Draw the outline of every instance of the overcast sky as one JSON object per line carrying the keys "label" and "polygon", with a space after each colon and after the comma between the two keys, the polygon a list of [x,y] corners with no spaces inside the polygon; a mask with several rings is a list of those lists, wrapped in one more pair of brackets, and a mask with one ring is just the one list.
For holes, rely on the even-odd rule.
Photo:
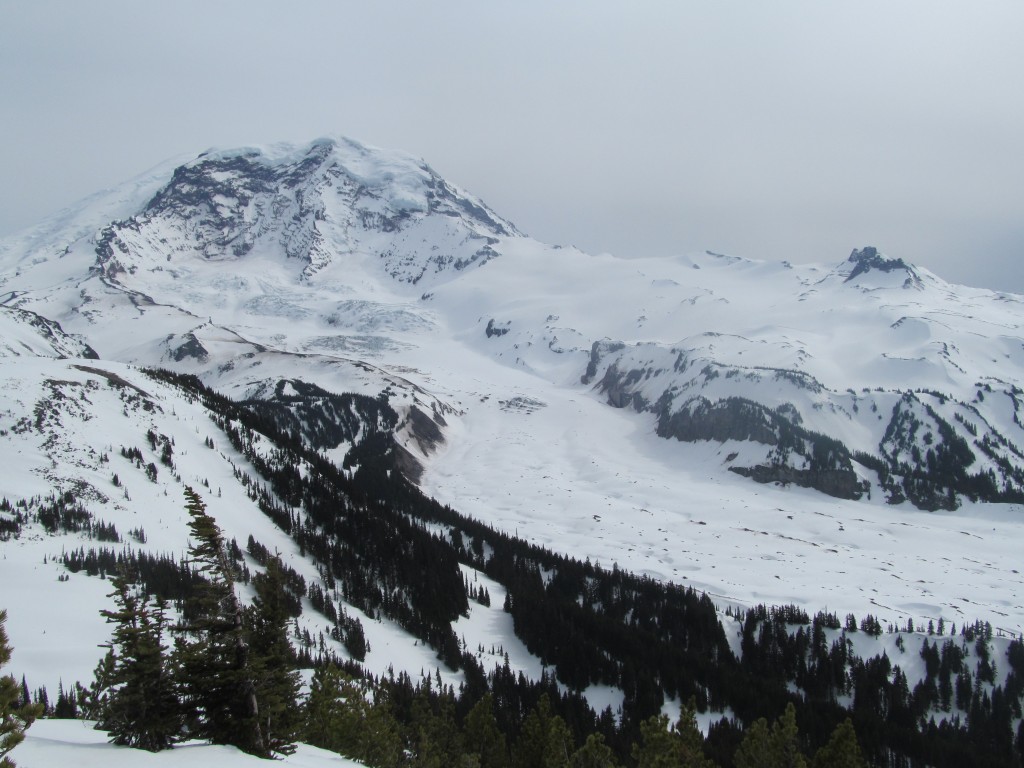
{"label": "overcast sky", "polygon": [[98,189],[115,185],[171,157],[222,147],[345,134],[372,145],[409,150],[540,240],[621,255],[669,255],[707,249],[755,258],[836,263],[866,244],[931,269],[948,280],[1024,293],[1024,4],[1021,0],[857,2],[625,2],[348,1],[126,0],[0,0],[0,236],[20,229]]}

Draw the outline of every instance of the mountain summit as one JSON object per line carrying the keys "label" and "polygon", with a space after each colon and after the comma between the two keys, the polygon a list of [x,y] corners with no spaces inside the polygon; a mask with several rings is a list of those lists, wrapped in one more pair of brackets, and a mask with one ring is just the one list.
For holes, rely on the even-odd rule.
{"label": "mountain summit", "polygon": [[209,152],[176,169],[168,183],[130,221],[113,223],[102,231],[98,248],[101,266],[108,276],[131,266],[131,260],[155,251],[188,254],[208,260],[240,259],[255,250],[276,251],[301,264],[304,276],[310,276],[338,258],[373,252],[393,278],[410,283],[429,282],[492,258],[495,238],[519,234],[513,225],[495,214],[480,201],[447,183],[427,165],[401,153],[372,149],[349,139],[321,139],[304,147],[278,146],[272,148]]}
{"label": "mountain summit", "polygon": [[850,282],[873,271],[887,275],[892,274],[902,278],[904,287],[921,287],[922,283],[920,276],[914,267],[906,264],[902,259],[889,259],[875,248],[870,246],[859,250],[854,249],[844,266],[848,273],[845,281]]}

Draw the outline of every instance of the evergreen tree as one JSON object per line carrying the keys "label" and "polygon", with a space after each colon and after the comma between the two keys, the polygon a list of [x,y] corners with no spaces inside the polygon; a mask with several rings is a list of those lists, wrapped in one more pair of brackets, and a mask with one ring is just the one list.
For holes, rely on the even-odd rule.
{"label": "evergreen tree", "polygon": [[78,706],[76,692],[74,688],[66,692],[60,680],[59,687],[58,697],[54,707],[53,717],[56,719],[76,719],[78,716]]}
{"label": "evergreen tree", "polygon": [[770,733],[766,718],[760,718],[748,727],[734,756],[734,764],[736,768],[772,768],[774,764],[772,760],[770,746]]}
{"label": "evergreen tree", "polygon": [[395,768],[401,764],[402,746],[397,725],[384,706],[371,703],[368,689],[332,664],[316,669],[312,680],[310,692],[304,708],[304,741],[362,762],[373,768]]}
{"label": "evergreen tree", "polygon": [[806,768],[806,761],[801,750],[795,716],[795,706],[789,702],[784,713],[773,726],[770,747],[774,765],[778,768]]}
{"label": "evergreen tree", "polygon": [[261,734],[264,746],[269,751],[281,754],[293,754],[301,725],[301,712],[297,702],[301,681],[295,667],[295,656],[288,638],[289,616],[281,561],[276,556],[267,561],[265,573],[256,575],[253,580],[256,593],[252,607],[246,612],[250,641],[250,654],[252,673],[255,681]]}
{"label": "evergreen tree", "polygon": [[638,768],[713,768],[714,764],[705,757],[700,746],[702,741],[692,713],[685,709],[681,718],[682,729],[678,727],[670,729],[668,717],[664,715],[655,715],[640,724],[641,742],[633,745],[632,756]]}
{"label": "evergreen tree", "polygon": [[633,745],[632,756],[638,768],[680,768],[683,764],[674,739],[669,729],[668,717],[664,715],[654,715],[640,724],[640,742]]}
{"label": "evergreen tree", "polygon": [[799,738],[795,718],[795,708],[791,702],[781,717],[775,722],[770,731],[764,718],[755,721],[746,731],[734,758],[735,768],[806,768],[807,764],[800,748]]}
{"label": "evergreen tree", "polygon": [[705,757],[703,750],[704,738],[698,727],[696,717],[696,705],[695,698],[691,697],[689,701],[681,708],[680,717],[674,729],[674,733],[679,743],[684,759],[684,765],[696,768],[710,768],[714,764]]}
{"label": "evergreen tree", "polygon": [[569,762],[570,768],[619,768],[612,751],[605,743],[603,735],[599,733],[591,733],[582,747],[575,752]]}
{"label": "evergreen tree", "polygon": [[[24,732],[41,713],[39,705],[27,704],[17,707],[22,694],[19,685],[12,676],[1,676],[0,681],[0,768],[14,768],[15,764],[8,755],[24,738]],[[7,616],[6,610],[0,610],[0,669],[10,661],[12,650],[9,645],[5,627]]]}
{"label": "evergreen tree", "polygon": [[471,759],[475,757],[478,761],[479,768],[505,768],[509,765],[505,737],[499,729],[493,713],[493,702],[491,694],[487,692],[474,706],[467,715],[464,724],[463,735],[466,753]]}
{"label": "evergreen tree", "polygon": [[562,718],[552,713],[548,694],[543,694],[537,705],[524,720],[516,746],[515,763],[516,768],[566,768],[574,751],[573,737]]}
{"label": "evergreen tree", "polygon": [[191,517],[189,524],[193,539],[189,552],[191,560],[203,578],[184,608],[185,621],[179,629],[186,635],[176,639],[173,661],[186,717],[186,726],[191,736],[207,739],[216,744],[231,744],[249,753],[267,757],[271,752],[262,738],[255,684],[250,663],[250,653],[243,626],[243,610],[234,590],[232,569],[222,534],[212,517],[207,514],[204,502],[190,487],[186,487],[187,510]]}
{"label": "evergreen tree", "polygon": [[828,743],[817,751],[811,764],[811,768],[867,768],[867,763],[861,753],[854,728],[850,719],[845,719],[833,732]]}
{"label": "evergreen tree", "polygon": [[116,664],[116,660],[112,647],[108,645],[106,654],[101,658],[94,669],[93,678],[89,688],[84,688],[80,683],[76,683],[76,691],[81,717],[88,720],[102,721],[107,710],[114,679]]}
{"label": "evergreen tree", "polygon": [[310,692],[305,704],[304,731],[304,740],[312,745],[335,752],[354,759],[359,759],[363,753],[361,723],[369,707],[365,693],[359,685],[332,663],[316,670],[312,679]]}
{"label": "evergreen tree", "polygon": [[547,731],[547,737],[545,743],[544,768],[568,768],[571,757],[575,751],[575,742],[572,734],[564,720],[556,714],[550,720]]}
{"label": "evergreen tree", "polygon": [[96,713],[99,727],[109,731],[112,743],[154,751],[168,748],[181,731],[180,709],[168,668],[162,634],[166,626],[164,602],[159,602],[151,609],[124,572],[112,577],[114,591],[109,596],[114,598],[117,609],[100,611],[109,623],[115,624],[110,652],[98,668],[97,687],[101,703]]}
{"label": "evergreen tree", "polygon": [[464,751],[462,734],[456,722],[455,711],[455,697],[451,693],[443,692],[435,696],[428,685],[421,685],[412,701],[409,725],[413,751],[415,755],[414,764],[418,768],[446,768],[464,762]]}

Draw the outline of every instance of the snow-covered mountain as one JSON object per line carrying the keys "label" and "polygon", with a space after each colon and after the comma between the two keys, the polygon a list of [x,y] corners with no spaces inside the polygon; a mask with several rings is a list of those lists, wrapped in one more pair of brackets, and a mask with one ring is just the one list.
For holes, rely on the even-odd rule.
{"label": "snow-covered mountain", "polygon": [[[181,554],[187,545],[180,485],[200,487],[228,536],[284,551],[309,580],[317,569],[260,509],[238,478],[251,462],[212,428],[209,409],[139,369],[156,366],[193,375],[228,397],[285,402],[308,386],[388,400],[398,419],[375,427],[396,433],[404,471],[430,496],[479,521],[560,552],[709,591],[722,607],[790,603],[901,622],[987,620],[1016,634],[1024,628],[1019,552],[1024,496],[1024,297],[960,286],[869,247],[813,265],[779,264],[709,253],[662,259],[619,258],[539,243],[417,159],[333,137],[309,144],[208,152],[180,165],[162,167],[0,245],[0,441],[8,519],[29,499],[37,510],[70,492],[91,514],[123,533],[144,528],[132,547]],[[32,674],[53,688],[51,658],[66,658],[68,679],[87,677],[107,630],[95,610],[107,587],[80,574],[56,584],[78,533],[29,528],[3,545],[5,595],[12,638]],[[542,664],[515,640],[497,582],[487,581],[494,609],[474,606],[456,631],[487,650],[499,636],[515,667],[538,675]],[[436,666],[436,656],[397,626],[363,616],[370,668],[382,671],[400,653],[412,668]],[[313,439],[308,413],[295,423],[319,452],[341,464],[357,443],[352,432]],[[19,628],[18,618],[45,599],[57,606],[52,616]],[[173,445],[173,467],[159,462],[167,445]],[[74,626],[74,652],[60,628]]]}
{"label": "snow-covered mountain", "polygon": [[[588,384],[612,404],[653,415],[659,436],[688,440],[736,440],[756,449],[738,453],[729,468],[762,481],[792,482],[844,498],[862,498],[880,478],[886,497],[930,509],[958,507],[963,497],[1013,501],[1024,498],[1022,465],[1020,297],[948,285],[928,272],[865,247],[832,268],[765,263],[710,254],[671,260],[602,259],[536,242],[417,160],[340,139],[323,139],[308,146],[209,152],[177,168],[156,191],[139,182],[129,187],[140,192],[123,219],[82,224],[94,207],[105,213],[115,206],[103,199],[62,225],[5,246],[3,284],[6,307],[33,311],[87,340],[105,359],[185,368],[250,394],[276,379],[276,371],[251,370],[271,358],[331,370],[328,380],[378,391],[390,380],[427,398],[450,398],[458,411],[475,391],[463,372],[476,363],[490,367],[489,383],[500,388],[509,377],[500,367],[526,372],[541,388]],[[370,376],[336,371],[353,364]]]}

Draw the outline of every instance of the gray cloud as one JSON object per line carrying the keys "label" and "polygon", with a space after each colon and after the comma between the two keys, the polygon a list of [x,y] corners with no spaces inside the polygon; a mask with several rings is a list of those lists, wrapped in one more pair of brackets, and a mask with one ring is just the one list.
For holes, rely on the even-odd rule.
{"label": "gray cloud", "polygon": [[220,146],[311,138],[339,131],[371,144],[401,148],[418,155],[540,239],[625,255],[671,254],[708,248],[758,258],[835,262],[866,243],[930,269],[952,281],[1023,292],[1024,102],[1018,95],[1024,67],[1024,6],[1015,0],[972,5],[954,2],[639,3],[582,2],[501,4],[446,0],[430,3],[179,1],[159,4],[101,0],[92,3],[0,0],[0,178],[0,234],[14,231],[99,188],[110,186],[172,156]]}

